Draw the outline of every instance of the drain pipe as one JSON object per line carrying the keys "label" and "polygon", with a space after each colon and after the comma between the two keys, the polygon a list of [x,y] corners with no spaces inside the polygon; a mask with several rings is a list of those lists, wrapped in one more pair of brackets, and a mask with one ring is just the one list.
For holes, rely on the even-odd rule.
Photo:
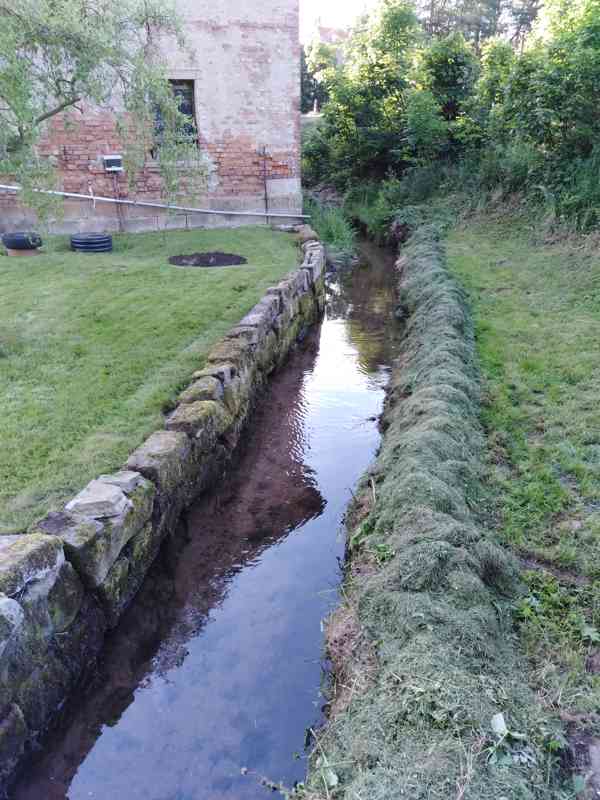
{"label": "drain pipe", "polygon": [[[144,201],[127,200],[90,195],[69,192],[35,189],[34,192],[47,195],[58,196],[66,198],[121,205],[159,209],[208,215],[250,217],[289,219],[310,219],[310,215],[298,214],[271,213],[248,211],[235,211],[204,209]],[[18,192],[22,191],[22,187],[17,185],[6,185],[0,184],[0,190]]]}
{"label": "drain pipe", "polygon": [[267,225],[269,222],[269,196],[268,191],[267,168],[267,148],[265,144],[260,151],[259,149],[259,155],[262,155],[263,161],[263,172],[264,192],[264,196],[265,212],[267,216]]}

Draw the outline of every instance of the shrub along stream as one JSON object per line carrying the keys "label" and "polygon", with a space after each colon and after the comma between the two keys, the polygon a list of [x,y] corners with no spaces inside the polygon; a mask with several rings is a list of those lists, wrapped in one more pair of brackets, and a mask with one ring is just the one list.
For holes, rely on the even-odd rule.
{"label": "shrub along stream", "polygon": [[372,13],[360,20],[345,47],[344,58],[318,68],[318,78],[328,97],[321,123],[307,128],[303,148],[303,175],[308,185],[333,184],[341,192],[371,192],[379,194],[372,221],[381,233],[412,194],[414,203],[440,192],[462,191],[474,202],[485,202],[490,194],[519,196],[552,224],[587,230],[598,228],[600,201],[600,116],[598,112],[598,87],[600,79],[600,0],[489,1],[477,2],[414,3],[407,0],[381,0]]}

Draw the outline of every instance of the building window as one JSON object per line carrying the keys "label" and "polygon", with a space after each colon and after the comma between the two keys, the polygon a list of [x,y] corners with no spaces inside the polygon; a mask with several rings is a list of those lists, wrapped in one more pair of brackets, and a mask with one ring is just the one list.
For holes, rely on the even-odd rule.
{"label": "building window", "polygon": [[[195,109],[195,89],[193,80],[169,80],[174,96],[178,102],[180,112],[189,118],[189,122],[184,123],[181,130],[181,141],[197,141],[197,135]],[[157,108],[155,112],[155,129],[157,142],[159,146],[164,129],[164,121],[160,109]],[[154,150],[152,154],[156,158]]]}
{"label": "building window", "polygon": [[179,103],[179,109],[181,113],[190,118],[190,122],[185,124],[183,132],[186,137],[196,137],[195,93],[194,80],[171,80],[170,83],[175,97]]}

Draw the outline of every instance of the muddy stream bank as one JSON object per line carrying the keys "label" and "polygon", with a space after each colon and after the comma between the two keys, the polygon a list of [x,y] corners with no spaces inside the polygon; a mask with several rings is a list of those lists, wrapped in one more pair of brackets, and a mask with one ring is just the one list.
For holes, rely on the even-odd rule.
{"label": "muddy stream bank", "polygon": [[[274,377],[245,437],[238,459],[221,489],[200,500],[182,520],[178,534],[167,543],[136,600],[109,639],[102,660],[88,686],[75,696],[10,795],[11,800],[139,800],[259,800],[269,794],[258,782],[256,774],[290,785],[305,777],[305,732],[322,720],[322,619],[337,603],[344,544],[343,515],[356,483],[373,458],[380,440],[377,424],[398,333],[394,317],[394,257],[365,243],[360,266],[329,281],[325,318]],[[242,766],[252,771],[243,777]]]}

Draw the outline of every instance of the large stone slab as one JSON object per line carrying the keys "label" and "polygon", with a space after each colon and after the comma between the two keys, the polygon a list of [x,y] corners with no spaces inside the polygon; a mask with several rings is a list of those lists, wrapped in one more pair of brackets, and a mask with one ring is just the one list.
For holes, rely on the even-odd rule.
{"label": "large stone slab", "polygon": [[72,667],[64,663],[57,647],[64,637],[68,638],[75,623],[79,618],[84,600],[84,590],[80,579],[70,563],[66,562],[62,539],[37,532],[14,537],[3,537],[0,559],[0,634],[1,644],[0,673],[0,699],[18,705],[29,728],[34,731],[39,730],[47,721],[59,703],[65,699],[66,688],[72,679],[71,669],[79,673],[81,665],[77,664]]}
{"label": "large stone slab", "polygon": [[222,381],[212,375],[204,375],[193,383],[184,391],[180,394],[178,399],[180,404],[189,404],[205,400],[219,401],[223,399],[224,390]]}
{"label": "large stone slab", "polygon": [[[117,516],[95,518],[71,513],[51,514],[38,525],[38,529],[51,531],[62,539],[67,557],[87,585],[94,589],[100,587],[128,541],[145,526],[152,516],[155,486],[136,472],[135,486],[128,496],[116,486],[110,485],[126,499],[125,510]],[[117,478],[127,485],[131,485],[131,476],[121,474]]]}
{"label": "large stone slab", "polygon": [[7,597],[5,594],[0,594],[0,659],[13,637],[18,634],[25,620],[25,614],[21,606],[15,599]]}
{"label": "large stone slab", "polygon": [[[249,314],[259,315],[266,314],[269,319],[273,321],[279,312],[280,308],[280,302],[277,296],[266,294],[253,308]],[[240,324],[248,324],[243,322]]]}
{"label": "large stone slab", "polygon": [[289,304],[292,299],[299,294],[300,289],[298,279],[298,271],[294,271],[275,286],[268,289],[266,295],[276,295],[279,299],[279,312],[283,311]]}
{"label": "large stone slab", "polygon": [[310,272],[310,273],[313,284],[317,282],[325,268],[326,262],[324,248],[319,245],[318,247],[306,248],[305,257],[301,268]]}
{"label": "large stone slab", "polygon": [[105,518],[118,517],[126,513],[130,506],[130,502],[122,489],[118,486],[99,480],[93,480],[66,505],[66,512],[93,518]]}
{"label": "large stone slab", "polygon": [[[236,425],[244,422],[250,403],[255,392],[262,381],[262,377],[258,371],[253,376],[247,372],[236,375],[228,382],[224,386],[224,399],[225,405],[231,415],[234,417]],[[257,364],[260,368],[261,359],[260,355]],[[271,341],[268,335],[266,342]],[[261,348],[261,355],[264,349]]]}
{"label": "large stone slab", "polygon": [[[218,378],[223,388],[223,401],[229,413],[236,417],[244,414],[251,396],[261,379],[256,369],[241,368],[225,362],[211,365],[193,374],[195,379],[202,379],[208,375]],[[256,351],[257,366],[261,366],[263,349],[270,346],[270,330],[264,343]]]}
{"label": "large stone slab", "polygon": [[29,534],[9,535],[0,537],[0,593],[10,597],[17,598],[23,594],[28,586],[46,581],[55,577],[64,561],[64,555],[61,542],[59,538],[38,534]]}
{"label": "large stone slab", "polygon": [[225,336],[225,339],[243,339],[255,349],[260,346],[265,336],[268,329],[260,326],[246,325],[238,325],[229,330]]}
{"label": "large stone slab", "polygon": [[208,365],[212,364],[229,363],[235,365],[238,371],[241,371],[252,367],[254,355],[254,349],[250,343],[242,338],[237,338],[233,339],[223,339],[215,345],[209,354],[207,360]]}
{"label": "large stone slab", "polygon": [[80,611],[84,598],[84,587],[78,574],[67,560],[61,567],[58,577],[48,592],[47,599],[47,606],[50,625],[49,629],[55,634],[63,634],[71,627]]}
{"label": "large stone slab", "polygon": [[270,330],[258,355],[258,362],[261,370],[267,377],[279,361],[280,346],[278,337],[275,330]]}
{"label": "large stone slab", "polygon": [[175,493],[192,465],[192,449],[188,436],[184,433],[172,430],[154,432],[130,457],[127,462],[128,468],[139,472],[156,486],[161,495],[167,495],[171,492]]}
{"label": "large stone slab", "polygon": [[194,380],[200,380],[206,377],[213,377],[217,379],[223,384],[236,375],[238,371],[237,367],[233,364],[225,362],[216,362],[208,365],[204,368],[195,372],[192,376]]}
{"label": "large stone slab", "polygon": [[123,470],[116,473],[107,475],[101,475],[98,480],[107,484],[113,485],[121,489],[127,496],[136,490],[142,481],[142,476],[137,472],[127,470]]}
{"label": "large stone slab", "polygon": [[98,590],[98,596],[104,610],[109,628],[116,626],[121,615],[135,594],[134,589],[129,585],[130,561],[125,555],[121,555],[113,565],[102,584]]}
{"label": "large stone slab", "polygon": [[296,297],[306,292],[311,290],[312,283],[311,282],[311,274],[305,270],[300,268],[293,274],[292,279],[296,286]]}
{"label": "large stone slab", "polygon": [[300,297],[300,309],[299,314],[294,323],[302,322],[303,323],[310,323],[316,318],[317,304],[315,296],[312,292],[309,292]]}
{"label": "large stone slab", "polygon": [[214,401],[199,401],[194,403],[178,406],[166,421],[166,430],[182,432],[196,439],[207,453],[216,444],[218,437],[226,432],[233,422],[232,418],[223,405]]}
{"label": "large stone slab", "polygon": [[316,310],[316,305],[312,297],[308,295],[310,302],[307,301],[308,308],[305,315],[298,315],[281,331],[278,337],[278,345],[276,366],[283,364],[289,351],[298,340],[306,329],[312,316],[312,310]]}
{"label": "large stone slab", "polygon": [[274,318],[279,311],[280,299],[279,295],[274,288],[268,290],[268,294],[272,293],[271,301],[267,303],[261,303],[254,307],[240,322],[238,327],[257,329],[259,341],[263,339],[270,329]]}
{"label": "large stone slab", "polygon": [[145,528],[133,537],[119,558],[113,566],[101,588],[99,594],[109,627],[114,627],[126,609],[133,600],[140,589],[147,573],[158,554],[162,542],[161,529],[149,522]]}
{"label": "large stone slab", "polygon": [[[83,598],[83,587],[78,576],[66,559],[60,538],[39,533],[0,538],[4,540],[0,549],[0,656],[14,636],[21,633],[23,627],[29,627],[29,634],[35,629],[36,636],[49,636],[61,633],[70,626],[80,609]],[[8,637],[2,635],[9,631]]]}

